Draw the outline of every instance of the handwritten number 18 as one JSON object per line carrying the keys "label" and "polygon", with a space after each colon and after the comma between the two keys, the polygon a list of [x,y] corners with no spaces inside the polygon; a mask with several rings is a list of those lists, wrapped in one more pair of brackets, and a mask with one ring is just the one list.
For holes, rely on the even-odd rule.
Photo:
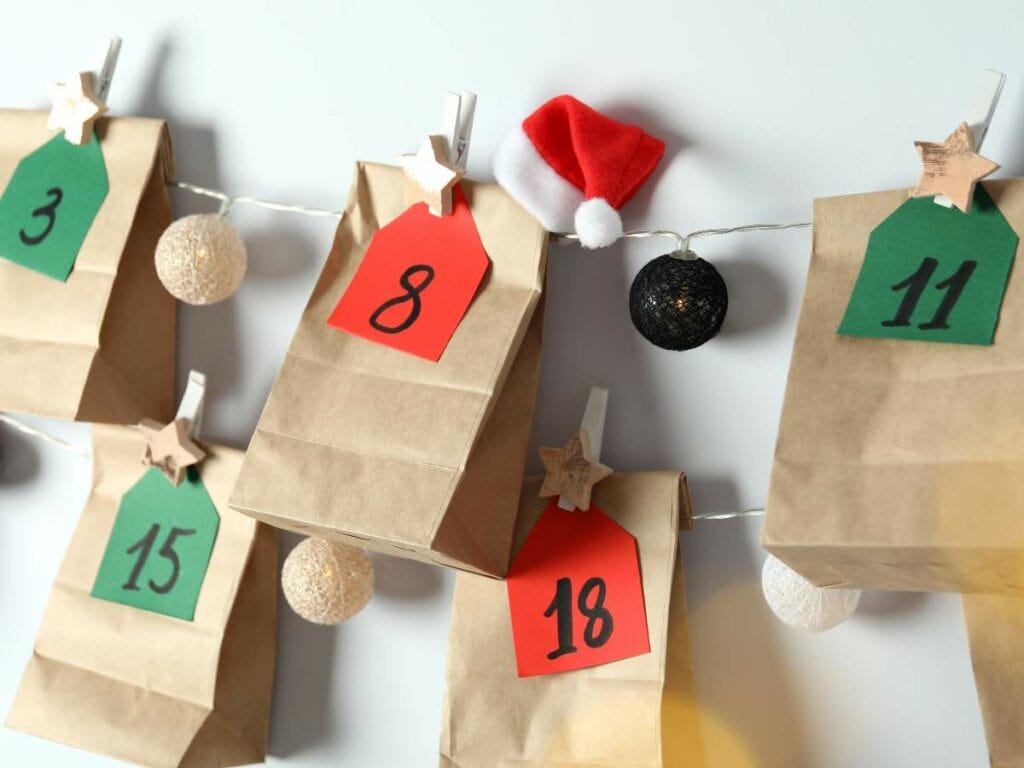
{"label": "handwritten number 18", "polygon": [[[174,549],[175,540],[180,536],[186,536],[195,534],[197,530],[172,527],[159,551],[158,555],[168,560],[171,564],[171,574],[163,584],[158,584],[152,579],[148,580],[148,585],[151,590],[159,594],[165,594],[173,589],[179,577],[181,565],[179,555]],[[128,580],[122,585],[122,590],[139,591],[138,581],[160,531],[159,523],[154,523],[144,537],[125,550],[128,555],[139,553]]]}
{"label": "handwritten number 18", "polygon": [[[584,641],[590,648],[598,648],[606,644],[611,636],[614,626],[612,614],[604,607],[607,589],[605,581],[597,577],[592,577],[585,582],[578,595],[577,606],[580,613],[588,618],[584,631]],[[547,659],[554,660],[564,655],[577,652],[578,648],[573,645],[573,621],[572,584],[570,578],[558,578],[555,594],[551,603],[545,611],[544,616],[549,618],[557,613],[557,625],[558,647],[547,655]],[[591,593],[597,593],[592,605],[588,605]]]}
{"label": "handwritten number 18", "polygon": [[32,219],[43,217],[47,219],[45,226],[42,231],[35,235],[28,235],[24,229],[19,229],[19,236],[23,245],[34,246],[40,244],[48,237],[54,226],[56,218],[56,212],[63,199],[63,191],[58,187],[52,187],[45,193],[50,197],[50,201],[44,205],[32,211]]}
{"label": "handwritten number 18", "polygon": [[[902,327],[911,325],[911,318],[924,291],[933,276],[938,264],[937,260],[927,256],[915,272],[904,280],[892,286],[891,290],[895,292],[907,290],[894,317],[881,323],[884,327]],[[921,330],[940,330],[949,328],[948,321],[950,315],[977,265],[975,260],[965,260],[960,265],[956,272],[948,278],[937,283],[934,288],[946,291],[931,321],[917,325]]]}

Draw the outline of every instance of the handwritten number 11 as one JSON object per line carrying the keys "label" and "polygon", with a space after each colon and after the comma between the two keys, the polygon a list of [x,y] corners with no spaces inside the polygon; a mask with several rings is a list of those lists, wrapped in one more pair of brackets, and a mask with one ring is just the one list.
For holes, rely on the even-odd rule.
{"label": "handwritten number 11", "polygon": [[[924,291],[933,276],[938,264],[937,259],[925,257],[916,271],[904,280],[890,287],[893,292],[906,291],[894,318],[880,323],[886,327],[904,327],[910,325],[911,318]],[[919,324],[921,330],[940,330],[949,328],[948,319],[977,265],[975,260],[964,260],[953,275],[935,285],[936,289],[946,291],[932,319],[928,322]]]}

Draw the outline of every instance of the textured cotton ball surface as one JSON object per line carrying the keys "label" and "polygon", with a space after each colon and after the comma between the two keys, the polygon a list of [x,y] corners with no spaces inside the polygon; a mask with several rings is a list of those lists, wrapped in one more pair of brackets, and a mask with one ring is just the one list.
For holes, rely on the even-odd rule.
{"label": "textured cotton ball surface", "polygon": [[372,595],[374,582],[372,565],[364,550],[351,546],[308,537],[298,544],[288,555],[283,565],[281,579],[284,594],[289,604],[298,615],[311,622],[326,625],[337,624],[353,616],[366,605]]}
{"label": "textured cotton ball surface", "polygon": [[662,348],[677,351],[688,350],[700,346],[718,334],[724,321],[728,307],[728,294],[725,282],[714,266],[699,257],[681,258],[669,253],[652,260],[639,271],[631,286],[629,300],[630,315],[635,327],[648,341]]}
{"label": "textured cotton ball surface", "polygon": [[825,631],[843,622],[855,611],[861,596],[861,590],[839,589],[825,589],[815,586],[770,554],[764,564],[762,572],[762,588],[766,601],[779,620],[792,627],[813,632]]}
{"label": "textured cotton ball surface", "polygon": [[168,292],[181,301],[196,305],[212,304],[228,297],[236,291],[246,271],[247,257],[244,241],[224,217],[214,214],[195,214],[176,220],[162,234],[156,247],[155,260],[158,277]]}
{"label": "textured cotton ball surface", "polygon": [[593,198],[582,203],[577,209],[574,216],[575,227],[580,242],[583,247],[593,249],[607,247],[623,236],[623,225],[618,211],[602,198]]}

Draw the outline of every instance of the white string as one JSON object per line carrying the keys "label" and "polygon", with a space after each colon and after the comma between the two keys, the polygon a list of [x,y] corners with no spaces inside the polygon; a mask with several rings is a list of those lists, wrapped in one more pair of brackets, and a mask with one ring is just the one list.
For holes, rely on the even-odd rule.
{"label": "white string", "polygon": [[722,512],[700,513],[690,515],[690,519],[697,520],[719,520],[750,517],[757,517],[765,515],[765,509],[746,509],[733,512]]}
{"label": "white string", "polygon": [[248,204],[274,211],[292,212],[306,215],[322,217],[339,218],[343,215],[343,211],[330,210],[304,206],[284,204],[241,195],[233,196],[217,190],[202,187],[184,182],[171,181],[170,186],[199,195],[209,197],[221,201],[220,215],[225,215],[232,204],[239,203]]}
{"label": "white string", "polygon": [[19,420],[2,413],[0,413],[0,421],[22,433],[39,439],[54,446],[73,452],[86,457],[90,456],[90,452],[86,449],[80,447],[69,442],[35,428]]}
{"label": "white string", "polygon": [[[33,427],[4,413],[0,413],[0,422],[5,423],[14,429],[22,433],[39,439],[54,446],[67,450],[86,457],[91,456],[89,451],[62,439],[56,437]],[[698,513],[688,516],[693,520],[719,520],[762,516],[766,513],[764,509],[747,509],[742,511],[728,512]]]}
{"label": "white string", "polygon": [[[723,228],[715,228],[694,231],[684,235],[671,230],[633,230],[624,232],[622,238],[632,238],[667,237],[674,238],[678,246],[672,255],[678,254],[679,258],[692,259],[697,258],[690,250],[690,239],[744,232],[761,231],[779,231],[812,227],[812,222],[799,222],[783,224],[754,224]],[[560,241],[579,241],[579,235],[572,233],[558,233],[553,236]]]}

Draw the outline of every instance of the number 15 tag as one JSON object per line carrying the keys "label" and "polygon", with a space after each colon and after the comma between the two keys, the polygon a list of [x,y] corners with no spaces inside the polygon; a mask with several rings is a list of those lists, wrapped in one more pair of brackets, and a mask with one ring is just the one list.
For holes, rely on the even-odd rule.
{"label": "number 15 tag", "polygon": [[587,510],[565,511],[553,499],[529,534],[508,572],[506,581],[518,671],[520,678],[590,667],[647,653],[650,647],[636,539],[594,504]]}
{"label": "number 15 tag", "polygon": [[470,305],[489,264],[469,206],[460,188],[455,187],[453,197],[453,212],[445,217],[430,214],[425,203],[417,203],[376,232],[356,273],[327,322],[332,326],[369,340],[437,362]]}
{"label": "number 15 tag", "polygon": [[122,498],[91,594],[95,597],[159,613],[188,621],[192,620],[219,527],[219,516],[195,468],[190,467],[186,478],[177,488],[155,468],[150,468]]}
{"label": "number 15 tag", "polygon": [[73,268],[80,249],[109,190],[109,183],[99,137],[94,133],[88,143],[80,146],[70,143],[59,133],[46,143],[20,161],[0,200],[0,256],[55,279],[66,281]]}

